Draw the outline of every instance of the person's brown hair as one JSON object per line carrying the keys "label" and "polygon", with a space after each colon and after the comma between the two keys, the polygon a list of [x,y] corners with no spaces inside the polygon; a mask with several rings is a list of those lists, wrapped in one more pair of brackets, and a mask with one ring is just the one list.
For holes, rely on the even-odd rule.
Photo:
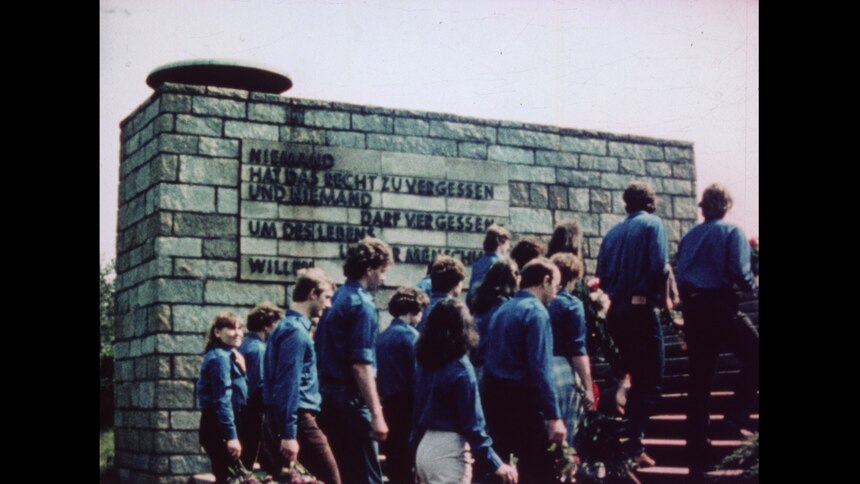
{"label": "person's brown hair", "polygon": [[211,322],[203,352],[207,352],[218,344],[220,340],[215,335],[215,331],[228,327],[235,329],[241,329],[244,325],[242,319],[234,313],[228,311],[224,311],[217,314]]}
{"label": "person's brown hair", "polygon": [[257,305],[252,309],[247,318],[247,327],[249,331],[256,332],[262,331],[266,327],[273,325],[280,321],[284,316],[284,310],[270,302],[266,301]]}
{"label": "person's brown hair", "polygon": [[334,283],[320,268],[311,267],[302,269],[297,272],[297,277],[295,286],[293,290],[292,297],[292,302],[303,302],[308,300],[311,294],[321,294],[324,290],[323,286],[328,283],[334,290]]}
{"label": "person's brown hair", "polygon": [[505,260],[497,262],[491,266],[485,277],[477,288],[472,305],[475,314],[482,314],[488,311],[495,303],[506,300],[512,296],[517,289],[516,273],[511,261]]}
{"label": "person's brown hair", "polygon": [[431,280],[431,287],[433,291],[446,293],[452,290],[457,284],[465,279],[466,275],[466,271],[465,267],[461,261],[448,255],[438,255],[434,262],[430,272]]}
{"label": "person's brown hair", "polygon": [[399,317],[408,314],[412,314],[422,312],[429,304],[429,298],[425,292],[415,287],[404,286],[398,288],[389,301],[388,308],[390,314],[394,317]]}
{"label": "person's brown hair", "polygon": [[511,251],[510,257],[517,262],[519,268],[524,268],[527,263],[533,259],[543,255],[545,248],[544,244],[541,240],[534,237],[529,236],[520,239]]}
{"label": "person's brown hair", "polygon": [[543,283],[546,276],[549,276],[551,280],[556,266],[550,260],[544,257],[538,257],[526,264],[520,272],[521,276],[520,287],[522,289],[538,286]]}
{"label": "person's brown hair", "polygon": [[653,187],[648,183],[640,181],[635,181],[630,183],[623,193],[623,199],[625,203],[625,209],[627,213],[633,213],[637,211],[643,210],[649,213],[653,213],[656,209],[657,198]]}
{"label": "person's brown hair", "polygon": [[487,252],[496,251],[499,246],[510,240],[511,236],[510,232],[504,227],[497,224],[491,224],[487,229],[483,244],[483,249]]}
{"label": "person's brown hair", "polygon": [[583,238],[583,232],[577,220],[567,220],[558,224],[555,229],[548,245],[547,258],[559,252],[568,252],[576,255],[580,255]]}
{"label": "person's brown hair", "polygon": [[346,258],[343,265],[343,273],[349,279],[356,280],[360,279],[365,275],[368,268],[375,270],[382,266],[390,264],[393,259],[393,254],[388,244],[378,238],[366,237],[347,249]]}
{"label": "person's brown hair", "polygon": [[698,205],[702,210],[703,215],[706,220],[722,219],[733,205],[733,200],[726,187],[720,184],[715,183],[708,186],[704,191],[701,200]]}
{"label": "person's brown hair", "polygon": [[423,334],[418,338],[416,345],[416,357],[417,363],[426,369],[431,370],[440,368],[449,362],[460,358],[477,345],[478,337],[472,317],[464,303],[458,299],[446,298],[435,305],[428,316]]}
{"label": "person's brown hair", "polygon": [[568,252],[558,252],[549,259],[558,267],[561,278],[560,286],[565,287],[570,281],[578,279],[582,276],[583,270],[583,264],[581,258],[578,256]]}

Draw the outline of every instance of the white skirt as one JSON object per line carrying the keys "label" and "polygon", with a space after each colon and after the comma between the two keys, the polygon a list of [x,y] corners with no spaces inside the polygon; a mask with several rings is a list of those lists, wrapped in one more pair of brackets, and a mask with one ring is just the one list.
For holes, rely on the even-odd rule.
{"label": "white skirt", "polygon": [[473,460],[468,442],[459,434],[455,432],[427,430],[418,446],[416,454],[416,468],[418,476],[423,484],[470,484],[472,476],[472,466]]}

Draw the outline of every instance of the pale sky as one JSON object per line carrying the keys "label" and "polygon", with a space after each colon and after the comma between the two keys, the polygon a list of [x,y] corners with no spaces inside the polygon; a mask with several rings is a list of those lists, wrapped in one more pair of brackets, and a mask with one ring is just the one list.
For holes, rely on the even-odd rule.
{"label": "pale sky", "polygon": [[725,183],[736,201],[726,220],[739,224],[748,237],[758,236],[759,132],[759,9],[757,1],[731,0],[708,1],[676,0],[620,1],[610,0],[378,1],[172,0],[100,0],[100,258],[103,263],[115,256],[119,151],[119,122],[152,94],[144,79],[154,68],[177,61],[204,58],[222,58],[267,65],[288,74],[295,85],[284,96],[436,112],[694,142],[697,174],[697,199],[708,183]]}

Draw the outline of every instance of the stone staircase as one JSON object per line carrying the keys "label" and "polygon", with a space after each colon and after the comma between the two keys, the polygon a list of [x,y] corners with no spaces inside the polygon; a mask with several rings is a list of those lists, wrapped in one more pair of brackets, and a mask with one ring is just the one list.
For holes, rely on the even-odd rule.
{"label": "stone staircase", "polygon": [[[689,470],[685,452],[685,444],[688,367],[686,351],[682,349],[682,342],[674,328],[664,326],[665,352],[665,374],[662,394],[648,425],[644,442],[650,456],[656,460],[657,467],[637,470],[636,476],[644,484],[693,482],[688,475]],[[745,442],[729,429],[722,425],[724,412],[733,394],[732,389],[738,376],[740,366],[733,354],[725,353],[720,356],[711,388],[710,411],[711,465],[716,465]],[[614,392],[610,369],[607,363],[593,363],[592,372],[601,392],[601,399],[611,399]],[[741,308],[758,328],[758,300],[750,297],[742,297]],[[740,470],[728,470],[721,472],[710,472],[709,476],[722,478],[719,482],[740,482]],[[759,419],[758,398],[751,415],[753,431],[757,432]]]}

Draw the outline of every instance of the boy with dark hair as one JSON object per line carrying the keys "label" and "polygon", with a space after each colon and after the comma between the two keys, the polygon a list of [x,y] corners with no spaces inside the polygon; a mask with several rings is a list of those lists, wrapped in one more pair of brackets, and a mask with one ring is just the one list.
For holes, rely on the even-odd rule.
{"label": "boy with dark hair", "polygon": [[319,422],[329,439],[343,483],[382,483],[382,474],[375,440],[384,441],[389,431],[383,415],[374,377],[375,357],[374,347],[378,329],[377,311],[369,292],[384,283],[385,273],[394,261],[390,247],[378,238],[366,238],[348,248],[343,268],[347,280],[333,295],[331,308],[323,314],[314,338],[319,356],[318,364],[322,402]]}
{"label": "boy with dark hair", "polygon": [[511,234],[506,228],[497,224],[493,224],[488,227],[483,243],[484,255],[474,262],[471,268],[471,274],[467,296],[467,303],[471,311],[472,305],[478,286],[483,280],[492,265],[504,258],[510,247]]}
{"label": "boy with dark hair", "polygon": [[271,460],[271,456],[264,446],[261,450],[262,425],[264,409],[262,399],[263,390],[262,385],[264,373],[264,359],[267,339],[284,315],[284,310],[270,302],[264,302],[257,305],[252,309],[247,318],[247,326],[248,332],[238,350],[245,359],[249,396],[248,404],[242,417],[246,423],[238,428],[244,429],[244,435],[239,435],[243,446],[241,460],[246,469],[251,469],[259,454],[261,465],[270,468],[267,461]]}
{"label": "boy with dark hair", "polygon": [[510,257],[515,261],[520,269],[524,268],[529,261],[542,256],[545,250],[545,246],[541,240],[531,236],[520,239],[511,251]]}
{"label": "boy with dark hair", "polygon": [[691,475],[701,476],[706,470],[710,448],[708,441],[708,405],[711,383],[722,345],[727,346],[740,361],[742,366],[731,405],[725,413],[724,424],[738,436],[749,422],[749,416],[758,384],[758,331],[746,315],[739,311],[739,304],[734,285],[746,291],[757,292],[757,287],[751,269],[750,247],[741,228],[722,219],[732,205],[732,199],[726,188],[718,184],[712,184],[705,189],[700,204],[705,221],[689,230],[680,241],[677,262],[677,282],[683,306],[684,331],[687,339],[690,369],[689,405],[687,412],[687,449],[690,460]]}
{"label": "boy with dark hair", "polygon": [[518,469],[523,482],[555,483],[552,455],[547,452],[550,442],[561,444],[565,439],[567,431],[561,418],[552,372],[552,333],[549,314],[546,307],[558,292],[560,277],[559,269],[546,258],[540,257],[525,265],[521,272],[520,289],[496,311],[489,323],[484,376],[486,392],[485,411],[489,432],[500,455],[506,460],[512,453],[519,458]]}
{"label": "boy with dark hair", "polygon": [[299,270],[292,298],[293,302],[285,317],[268,338],[264,367],[263,398],[267,408],[265,432],[265,441],[274,461],[266,471],[278,480],[282,467],[288,467],[291,461],[297,460],[313,474],[325,482],[340,483],[340,476],[327,437],[318,426],[316,417],[320,410],[321,398],[319,390],[315,348],[310,333],[311,323],[310,318],[318,316],[330,306],[334,283],[318,267]]}
{"label": "boy with dark hair", "polygon": [[400,287],[391,298],[388,306],[390,314],[395,318],[387,329],[380,334],[376,343],[376,353],[378,361],[378,371],[377,375],[378,389],[383,405],[385,419],[389,427],[389,436],[381,446],[387,460],[387,475],[391,483],[412,483],[414,479],[412,471],[414,463],[414,454],[409,446],[409,436],[411,428],[415,366],[415,342],[419,334],[415,327],[422,318],[422,312],[430,302],[428,296],[418,288],[410,287]]}
{"label": "boy with dark hair", "polygon": [[638,467],[649,467],[657,464],[646,452],[642,441],[647,423],[660,394],[664,370],[664,355],[663,336],[657,308],[665,298],[665,286],[668,275],[668,243],[666,230],[661,219],[653,214],[656,209],[656,193],[649,183],[634,180],[622,194],[628,216],[624,221],[611,228],[602,241],[598,256],[597,273],[601,285],[611,300],[606,322],[611,336],[618,347],[623,369],[631,375],[631,386],[625,409],[625,429],[627,440],[624,445],[625,451]]}
{"label": "boy with dark hair", "polygon": [[450,297],[458,298],[462,292],[462,284],[466,276],[466,271],[465,267],[461,261],[448,255],[441,254],[437,256],[430,271],[431,281],[430,303],[425,309],[421,322],[419,322],[417,328],[420,333],[423,329],[427,316],[435,304],[444,299]]}

